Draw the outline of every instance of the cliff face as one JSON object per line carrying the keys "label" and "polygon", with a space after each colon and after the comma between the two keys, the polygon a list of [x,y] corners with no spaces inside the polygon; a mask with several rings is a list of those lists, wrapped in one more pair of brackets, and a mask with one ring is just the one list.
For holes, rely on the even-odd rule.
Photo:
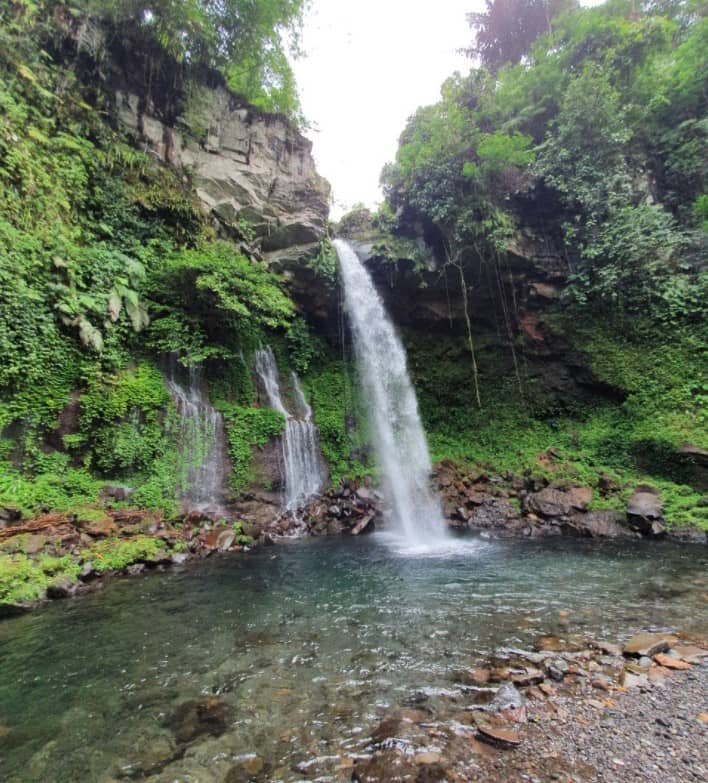
{"label": "cliff face", "polygon": [[[526,377],[533,380],[541,391],[554,397],[622,396],[621,391],[609,388],[593,376],[586,358],[573,347],[560,330],[554,328],[554,317],[558,312],[569,271],[566,260],[550,239],[528,227],[513,235],[497,258],[480,259],[465,264],[464,283],[467,289],[468,310],[481,370],[489,375],[515,373],[522,362]],[[466,338],[461,276],[458,267],[444,263],[433,243],[426,243],[423,235],[393,236],[369,224],[347,225],[347,220],[340,228],[369,268],[395,322],[408,331],[414,343],[418,334],[431,335],[440,340],[452,338],[462,343]]]}
{"label": "cliff face", "polygon": [[284,117],[260,113],[224,87],[187,83],[183,112],[170,124],[163,120],[152,102],[127,89],[115,90],[115,106],[118,123],[138,144],[189,176],[205,209],[229,235],[252,242],[255,250],[267,256],[302,258],[314,253],[325,234],[329,207],[330,186],[316,171],[310,144]]}

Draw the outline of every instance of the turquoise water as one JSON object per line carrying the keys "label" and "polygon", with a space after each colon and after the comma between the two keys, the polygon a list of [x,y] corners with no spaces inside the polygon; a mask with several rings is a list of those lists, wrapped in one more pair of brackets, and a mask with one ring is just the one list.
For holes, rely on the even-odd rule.
{"label": "turquoise water", "polygon": [[[502,645],[529,646],[537,635],[558,632],[559,610],[569,611],[570,631],[613,640],[645,627],[707,631],[708,556],[703,548],[634,543],[619,545],[568,541],[492,543],[465,540],[457,550],[426,556],[397,551],[379,537],[296,542],[245,556],[224,556],[167,572],[114,580],[97,593],[47,606],[32,614],[0,623],[0,780],[48,783],[74,781],[150,780],[156,783],[225,781],[229,769],[257,754],[261,781],[346,780],[340,761],[364,750],[369,732],[393,706],[425,700],[432,708],[457,697],[452,675]],[[176,724],[186,701],[216,697],[222,720],[212,733],[180,741]]]}

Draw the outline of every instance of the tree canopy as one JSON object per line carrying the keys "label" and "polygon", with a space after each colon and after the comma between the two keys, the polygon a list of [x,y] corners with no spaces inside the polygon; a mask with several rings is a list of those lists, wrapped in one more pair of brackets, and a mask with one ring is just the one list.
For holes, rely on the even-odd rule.
{"label": "tree canopy", "polygon": [[551,31],[553,18],[562,12],[579,6],[576,0],[486,0],[486,12],[468,14],[468,20],[472,28],[476,31],[475,40],[468,51],[471,56],[477,55],[485,66],[494,72],[506,64],[517,64],[528,54],[530,46],[542,33]]}
{"label": "tree canopy", "polygon": [[106,25],[109,36],[124,32],[134,34],[168,57],[191,67],[217,70],[224,76],[231,88],[262,109],[299,117],[299,104],[295,82],[287,53],[298,54],[299,36],[305,0],[19,0],[0,10],[0,19],[7,28],[44,29],[49,37],[68,30],[81,48],[95,55],[103,39],[100,28]]}
{"label": "tree canopy", "polygon": [[[456,75],[444,84],[440,103],[417,110],[401,136],[395,163],[386,167],[381,177],[389,204],[402,217],[421,219],[438,230],[453,255],[465,254],[469,260],[495,253],[528,216],[523,209],[533,202],[544,215],[542,232],[560,239],[573,272],[569,290],[579,301],[606,301],[631,312],[653,309],[667,318],[697,316],[706,287],[706,162],[708,158],[708,65],[704,54],[708,39],[708,17],[692,2],[644,3],[616,0],[592,9],[573,8],[554,17],[553,24],[531,43],[532,25],[524,41],[502,21],[513,4],[502,0],[489,5],[478,47],[493,33],[499,47],[482,52],[482,65],[464,77]],[[538,6],[522,4],[537,20]]]}

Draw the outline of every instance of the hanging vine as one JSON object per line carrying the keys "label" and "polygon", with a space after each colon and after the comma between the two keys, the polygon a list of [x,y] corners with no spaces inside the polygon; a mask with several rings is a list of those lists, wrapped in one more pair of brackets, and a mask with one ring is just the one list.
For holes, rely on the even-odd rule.
{"label": "hanging vine", "polygon": [[445,244],[445,250],[447,261],[447,265],[457,268],[459,274],[463,305],[463,309],[466,327],[467,341],[471,358],[473,382],[477,407],[481,409],[482,405],[480,392],[478,366],[476,359],[476,354],[472,329],[469,313],[469,304],[468,289],[460,254],[456,253],[454,259],[451,255],[448,246]]}

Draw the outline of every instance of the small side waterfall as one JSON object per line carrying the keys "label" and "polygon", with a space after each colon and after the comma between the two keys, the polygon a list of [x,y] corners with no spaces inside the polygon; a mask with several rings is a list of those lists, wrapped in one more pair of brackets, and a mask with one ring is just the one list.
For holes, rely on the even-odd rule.
{"label": "small side waterfall", "polygon": [[296,374],[291,374],[298,410],[293,414],[288,411],[282,399],[279,374],[276,361],[271,348],[257,350],[255,357],[255,369],[262,383],[270,406],[283,414],[286,418],[286,426],[282,439],[283,460],[285,476],[284,504],[286,509],[293,511],[304,501],[319,492],[326,480],[325,469],[319,454],[319,450],[316,426],[312,420],[312,411],[305,399]]}
{"label": "small side waterfall", "polygon": [[425,437],[418,411],[417,400],[408,375],[405,351],[369,274],[349,244],[339,238],[334,243],[339,260],[349,321],[352,329],[356,356],[367,401],[375,448],[383,473],[385,488],[393,508],[393,520],[407,542],[415,546],[429,546],[439,541],[446,531],[438,498],[432,494],[429,485],[431,465]]}
{"label": "small side waterfall", "polygon": [[180,465],[178,490],[187,511],[196,511],[218,515],[221,511],[228,464],[223,420],[222,415],[212,407],[204,396],[198,367],[190,367],[187,386],[182,385],[178,380],[175,365],[172,361],[167,379],[167,385],[175,401],[180,420]]}

